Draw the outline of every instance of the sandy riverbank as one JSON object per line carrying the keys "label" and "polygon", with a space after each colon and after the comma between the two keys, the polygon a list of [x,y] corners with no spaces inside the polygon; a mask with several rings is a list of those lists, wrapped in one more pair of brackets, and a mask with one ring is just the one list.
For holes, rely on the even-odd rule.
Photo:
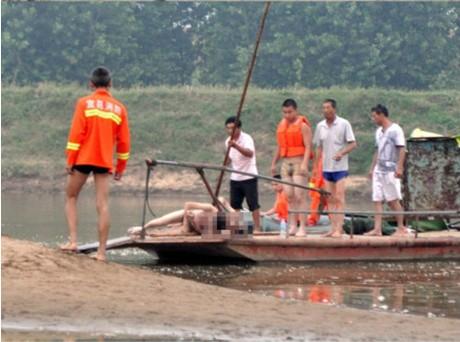
{"label": "sandy riverbank", "polygon": [[61,332],[69,331],[80,334],[116,334],[167,337],[227,340],[277,341],[281,340],[310,341],[457,341],[460,331],[458,319],[432,318],[364,311],[295,301],[285,301],[275,298],[207,285],[173,277],[161,275],[151,270],[111,263],[99,263],[83,255],[69,255],[36,243],[18,240],[2,236],[2,335],[5,340],[16,340],[26,336],[28,341],[40,335],[15,333],[12,329],[21,327],[28,330],[39,329]]}

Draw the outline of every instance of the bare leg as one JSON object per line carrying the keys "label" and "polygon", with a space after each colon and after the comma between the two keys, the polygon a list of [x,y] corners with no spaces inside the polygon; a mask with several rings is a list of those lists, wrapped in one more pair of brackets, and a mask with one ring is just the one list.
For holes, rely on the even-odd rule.
{"label": "bare leg", "polygon": [[[295,199],[296,207],[295,209],[304,212],[308,210],[307,195],[307,191],[301,188],[296,187],[294,190]],[[300,226],[299,230],[295,236],[301,237],[305,237],[306,235],[305,227],[307,214],[303,213],[298,215],[298,218],[300,222]],[[292,178],[296,184],[307,185],[308,181],[307,177],[297,175]]]}
{"label": "bare leg", "polygon": [[[153,228],[164,227],[171,224],[182,224],[184,215],[184,209],[169,213],[158,218],[153,219],[146,223],[144,227],[146,230],[147,234],[151,234],[150,230],[153,230]],[[133,226],[128,229],[128,235],[135,235],[140,234],[142,230],[142,226]]]}
{"label": "bare leg", "polygon": [[72,174],[68,176],[66,191],[66,200],[65,209],[66,215],[69,231],[69,242],[64,245],[60,246],[61,250],[70,251],[76,251],[77,247],[77,225],[78,221],[77,208],[77,202],[79,194],[89,175],[87,175],[75,170]]}
{"label": "bare leg", "polygon": [[[335,210],[343,212],[345,208],[345,196],[346,178],[343,178],[336,182],[335,187]],[[333,236],[331,237],[338,237],[342,236],[343,232],[344,214],[337,214],[336,217],[336,222],[335,233],[331,235]]]}
{"label": "bare leg", "polygon": [[[398,224],[397,231],[392,235],[395,236],[408,236],[409,234],[406,227],[404,226],[403,215],[398,214],[400,215],[395,215],[397,222],[397,226]],[[401,205],[399,200],[395,200],[388,203],[388,204],[392,210],[397,211],[403,211],[403,209]]]}
{"label": "bare leg", "polygon": [[[373,230],[369,231],[363,235],[370,236],[381,236],[382,234],[382,214],[376,214],[374,218],[374,226]],[[374,205],[375,211],[381,213],[383,210],[383,203],[381,202],[374,202]]]}
{"label": "bare leg", "polygon": [[[152,230],[148,232],[148,235],[153,237],[158,236],[173,236],[184,235],[184,228],[182,223],[175,223],[177,224],[168,225],[166,229],[162,229]],[[194,234],[189,234],[192,235],[196,235]]]}
{"label": "bare leg", "polygon": [[[337,210],[336,203],[336,188],[335,183],[325,180],[325,190],[331,194],[328,199],[328,210],[333,211]],[[329,214],[331,224],[331,228],[329,232],[323,235],[325,237],[329,237],[333,235],[336,230],[337,222],[336,224],[337,218],[338,217],[334,214]]]}
{"label": "bare leg", "polygon": [[145,228],[152,228],[165,226],[169,224],[179,223],[182,222],[184,214],[184,210],[182,209],[167,214],[162,216],[158,218],[153,219],[147,223],[144,227]]}
{"label": "bare leg", "polygon": [[106,245],[108,237],[110,225],[110,219],[108,203],[109,191],[110,174],[106,173],[107,174],[94,174],[94,178],[96,191],[96,206],[99,218],[98,221],[98,225],[99,245],[96,257],[97,260],[102,261],[106,261]]}
{"label": "bare leg", "polygon": [[224,197],[221,196],[218,198],[221,203],[222,203],[224,207],[228,212],[233,212],[231,213],[235,212],[235,209],[232,208],[230,204]]}
{"label": "bare leg", "polygon": [[260,217],[260,209],[257,209],[253,211],[252,214],[254,225],[254,232],[261,232]]}
{"label": "bare leg", "polygon": [[[284,191],[286,195],[288,203],[288,208],[294,210],[296,207],[296,205],[294,189],[292,186],[284,185],[283,184]],[[296,234],[297,230],[297,214],[290,214],[288,217],[289,231],[289,235],[293,235]],[[293,179],[289,177],[282,179],[289,182],[293,182]]]}
{"label": "bare leg", "polygon": [[[345,207],[345,196],[346,178],[343,178],[337,182],[336,185],[336,193],[335,191],[336,199],[336,210],[339,211],[344,211]],[[343,232],[344,214],[338,214],[336,224],[337,224],[336,228],[338,233],[342,234]]]}

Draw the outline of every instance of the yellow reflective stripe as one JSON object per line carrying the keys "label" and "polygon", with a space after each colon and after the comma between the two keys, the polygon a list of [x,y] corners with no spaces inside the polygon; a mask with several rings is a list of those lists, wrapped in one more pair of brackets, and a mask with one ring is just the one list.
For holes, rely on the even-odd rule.
{"label": "yellow reflective stripe", "polygon": [[80,146],[80,144],[76,143],[68,142],[67,145],[67,149],[71,150],[75,150],[75,151],[79,150]]}
{"label": "yellow reflective stripe", "polygon": [[129,154],[130,156],[129,152],[127,153],[117,153],[117,158],[121,160],[128,160],[129,158]]}
{"label": "yellow reflective stripe", "polygon": [[116,114],[112,112],[107,112],[97,109],[88,109],[90,110],[85,110],[85,117],[91,117],[96,116],[104,119],[108,119],[112,120],[118,125],[120,125],[121,121],[122,121],[120,117]]}

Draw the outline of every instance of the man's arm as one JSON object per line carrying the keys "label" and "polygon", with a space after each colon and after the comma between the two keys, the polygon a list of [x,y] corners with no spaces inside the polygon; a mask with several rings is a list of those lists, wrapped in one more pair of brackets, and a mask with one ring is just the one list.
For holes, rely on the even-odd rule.
{"label": "man's arm", "polygon": [[337,152],[333,159],[337,161],[341,160],[342,157],[349,153],[354,149],[358,146],[357,145],[355,137],[350,123],[347,120],[345,132],[345,137],[344,137],[347,144],[341,151]]}
{"label": "man's arm", "polygon": [[242,146],[237,144],[234,140],[230,140],[232,141],[229,141],[229,145],[231,148],[235,148],[237,150],[246,157],[250,158],[254,155],[254,151],[252,149],[248,148]]}
{"label": "man's arm", "polygon": [[311,129],[307,124],[303,124],[301,127],[302,136],[305,149],[303,160],[301,166],[301,172],[306,176],[308,176],[308,166],[310,158],[312,141],[312,134]]}
{"label": "man's arm", "polygon": [[320,175],[317,174],[318,168],[318,163],[319,163],[322,156],[322,146],[320,145],[318,145],[314,154],[314,158],[312,168],[312,177],[316,178],[320,176]]}
{"label": "man's arm", "polygon": [[395,172],[395,176],[398,178],[402,178],[404,169],[404,164],[406,155],[405,140],[404,132],[401,127],[398,126],[398,128],[396,138],[395,145],[398,150],[399,157],[397,167]]}
{"label": "man's arm", "polygon": [[317,126],[314,133],[312,144],[312,150],[314,145],[315,147],[316,145],[316,150],[314,154],[314,157],[312,167],[312,175],[315,179],[316,178],[320,175],[317,174],[318,168],[318,164],[320,161],[322,157],[322,147],[321,142],[319,138],[320,127]]}
{"label": "man's arm", "polygon": [[353,142],[348,142],[347,144],[343,149],[336,153],[336,154],[333,159],[337,161],[340,160],[341,160],[342,157],[349,153],[354,149],[358,146],[357,145],[356,141],[351,141]]}
{"label": "man's arm", "polygon": [[272,159],[271,168],[271,172],[272,176],[275,175],[276,171],[276,165],[280,157],[280,150],[278,145],[275,151],[274,155]]}
{"label": "man's arm", "polygon": [[373,156],[371,165],[368,174],[368,176],[371,180],[373,176],[373,172],[375,168],[377,161],[378,153],[377,148]]}
{"label": "man's arm", "polygon": [[85,136],[86,126],[86,119],[84,113],[83,103],[80,100],[76,105],[71,126],[69,133],[66,149],[67,159],[67,164],[66,169],[67,173],[72,174],[72,167],[74,166],[77,159],[83,138],[81,137]]}
{"label": "man's arm", "polygon": [[276,210],[274,206],[273,208],[272,208],[265,212],[261,212],[260,215],[263,216],[268,216],[272,215],[276,213]]}
{"label": "man's arm", "polygon": [[405,146],[397,146],[397,147],[399,154],[399,158],[396,170],[395,175],[397,178],[402,178],[404,170],[404,163],[406,155],[406,151]]}
{"label": "man's arm", "polygon": [[128,116],[126,111],[118,131],[117,138],[117,160],[116,171],[114,177],[115,180],[120,180],[125,169],[130,155],[130,136]]}

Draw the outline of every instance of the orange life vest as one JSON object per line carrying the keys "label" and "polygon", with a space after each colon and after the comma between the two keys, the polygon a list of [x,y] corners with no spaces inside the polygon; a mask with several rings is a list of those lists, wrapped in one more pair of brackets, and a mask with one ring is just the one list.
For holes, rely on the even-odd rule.
{"label": "orange life vest", "polygon": [[282,119],[278,125],[277,130],[277,140],[280,152],[280,157],[292,157],[303,156],[305,152],[305,147],[304,143],[301,129],[302,123],[306,123],[310,128],[311,126],[307,118],[303,116],[299,116],[295,123],[289,124],[286,119]]}
{"label": "orange life vest", "polygon": [[[311,226],[316,225],[319,220],[320,216],[318,210],[322,207],[323,211],[327,206],[327,198],[316,191],[310,191],[309,194],[310,194],[311,202],[310,209],[312,212],[308,215],[307,220],[307,224]],[[325,184],[322,171],[322,157],[318,155],[317,164],[312,167],[317,169],[315,171],[316,177],[311,177],[309,184],[310,187],[314,187],[318,189],[323,189]]]}
{"label": "orange life vest", "polygon": [[279,219],[282,219],[287,220],[288,218],[288,202],[286,194],[282,191],[283,192],[277,193],[277,197],[275,205],[275,211]]}

